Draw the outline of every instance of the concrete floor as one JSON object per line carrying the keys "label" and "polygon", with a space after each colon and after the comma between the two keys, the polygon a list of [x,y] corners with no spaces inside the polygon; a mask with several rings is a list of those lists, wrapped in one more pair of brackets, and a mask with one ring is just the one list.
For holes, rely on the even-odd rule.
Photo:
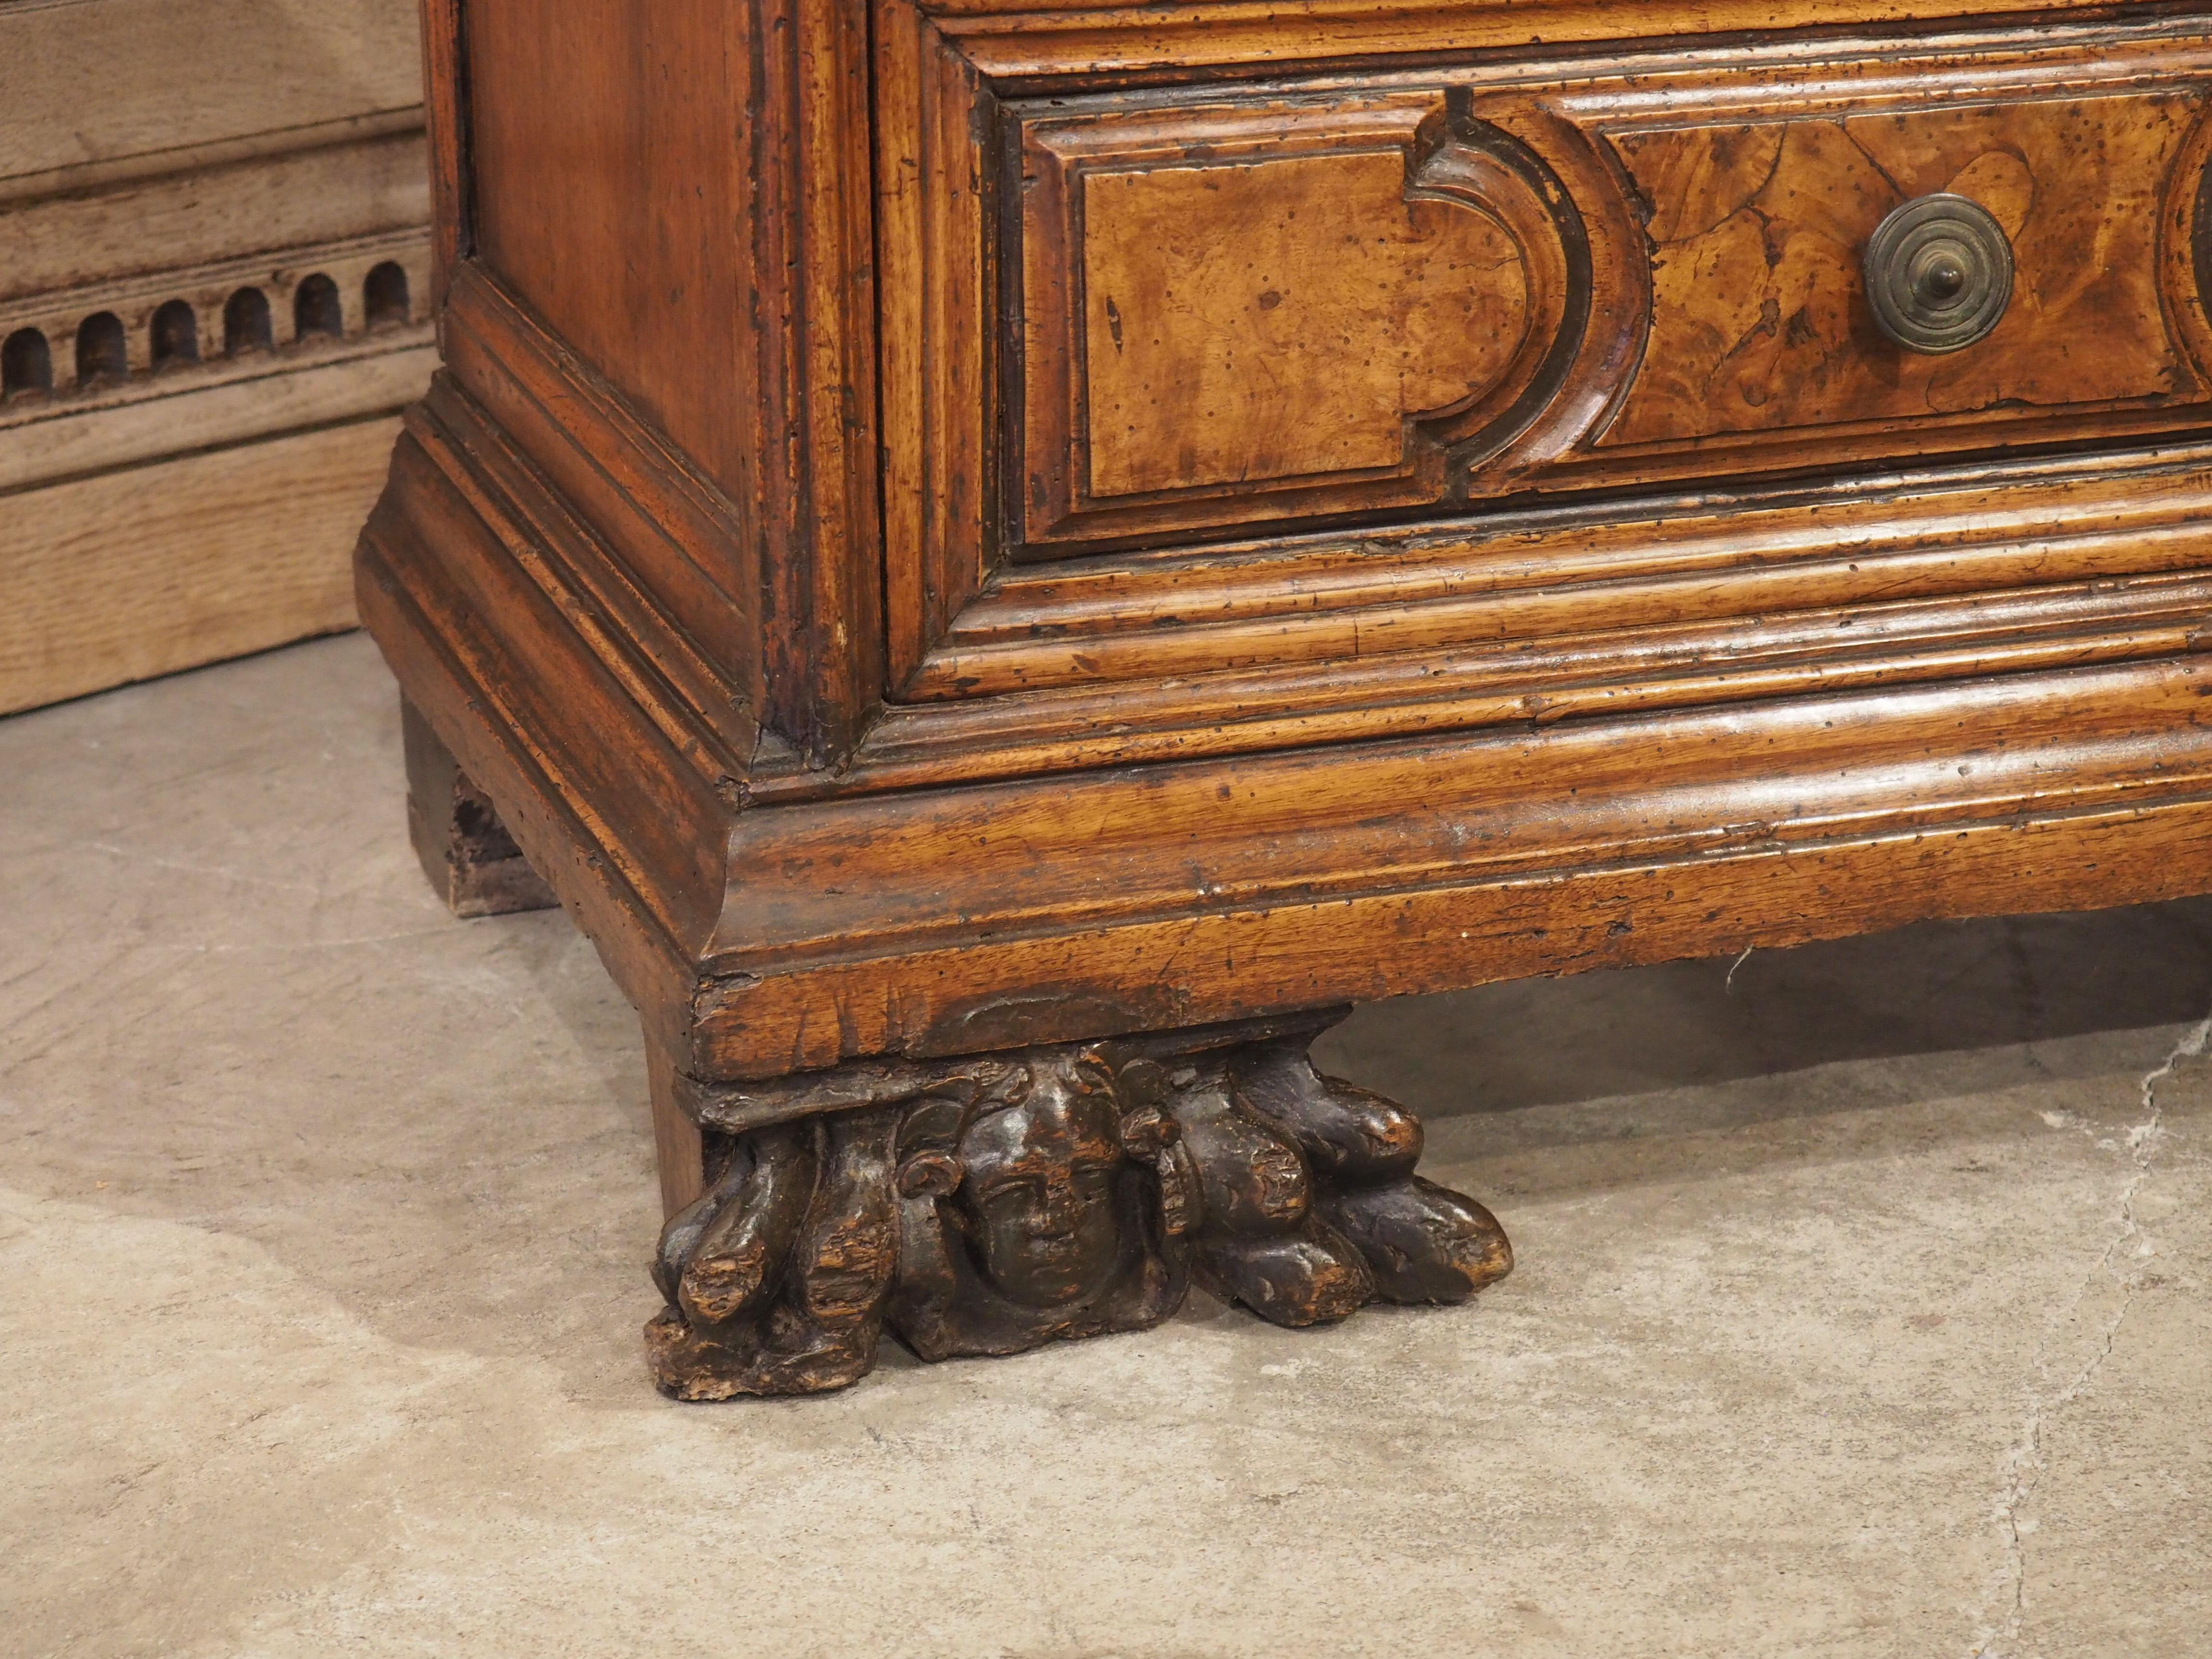
{"label": "concrete floor", "polygon": [[856,1389],[813,1401],[678,1407],[652,1392],[641,1358],[656,1206],[639,1045],[629,1012],[559,913],[455,924],[434,902],[404,841],[394,693],[360,637],[317,644],[0,723],[0,1650],[11,1654],[1036,1655],[2154,1656],[2212,1650],[2212,904],[1923,928],[1875,940],[1370,1007],[1329,1042],[1333,1062],[1429,1115],[1431,1172],[1492,1202],[1518,1246],[1517,1273],[1463,1310],[1374,1310],[1334,1331],[1285,1333],[1201,1301],[1160,1329],[1001,1360],[922,1366],[896,1350]]}

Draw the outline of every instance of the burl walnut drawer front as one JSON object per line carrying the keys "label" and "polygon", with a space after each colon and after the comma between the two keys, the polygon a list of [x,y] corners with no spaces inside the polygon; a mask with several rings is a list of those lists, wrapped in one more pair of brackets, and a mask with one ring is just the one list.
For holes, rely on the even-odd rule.
{"label": "burl walnut drawer front", "polygon": [[[1226,528],[1421,516],[1512,493],[1723,477],[2200,426],[2212,382],[2197,246],[2212,54],[2203,36],[2168,25],[2076,35],[2053,29],[1893,46],[1804,44],[1516,66],[1491,63],[1376,75],[1175,84],[992,100],[988,81],[969,75],[937,128],[908,144],[896,124],[928,116],[890,100],[885,157],[899,184],[884,216],[887,283],[913,273],[920,357],[885,363],[895,538],[900,495],[937,483],[940,538],[971,522],[982,562],[1218,536]],[[1963,198],[2004,265],[1985,333],[1958,349],[1919,349],[1884,332],[1869,302],[1869,243],[1887,216],[1928,197]],[[900,161],[965,146],[972,173]],[[1934,266],[1893,279],[1941,283],[1958,274]]]}

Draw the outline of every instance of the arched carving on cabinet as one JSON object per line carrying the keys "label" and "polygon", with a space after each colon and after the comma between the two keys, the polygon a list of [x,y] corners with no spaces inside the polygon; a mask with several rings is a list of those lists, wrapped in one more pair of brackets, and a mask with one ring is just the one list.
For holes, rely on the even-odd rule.
{"label": "arched carving on cabinet", "polygon": [[200,356],[200,345],[197,317],[189,301],[171,300],[155,310],[149,325],[151,363],[156,370],[198,362]]}
{"label": "arched carving on cabinet", "polygon": [[2212,108],[2201,113],[2176,158],[2158,214],[2162,294],[2170,331],[2182,347],[2200,380],[2212,384]]}
{"label": "arched carving on cabinet", "polygon": [[224,308],[224,355],[234,357],[247,352],[273,350],[275,343],[270,308],[267,297],[259,288],[249,285],[237,289],[228,297]]}
{"label": "arched carving on cabinet", "polygon": [[1588,296],[1580,328],[1571,343],[1561,342],[1554,390],[1505,442],[1469,447],[1464,483],[1469,495],[1492,494],[1507,486],[1510,476],[1547,465],[1601,435],[1626,400],[1642,362],[1651,314],[1650,276],[1644,240],[1626,181],[1616,162],[1580,127],[1527,96],[1469,100],[1468,118],[1501,135],[1537,161],[1573,213],[1587,272]]}
{"label": "arched carving on cabinet", "polygon": [[1579,353],[1589,319],[1592,276],[1589,244],[1581,216],[1557,174],[1534,152],[1508,131],[1474,117],[1468,94],[1450,93],[1437,142],[1410,169],[1407,198],[1453,201],[1484,215],[1508,232],[1519,254],[1527,302],[1521,349],[1491,386],[1444,417],[1425,416],[1432,437],[1451,447],[1455,468],[1471,467],[1499,453],[1534,422],[1562,389]]}
{"label": "arched carving on cabinet", "polygon": [[294,339],[304,343],[317,336],[339,339],[345,334],[342,297],[334,280],[326,274],[313,273],[301,281],[294,294]]}
{"label": "arched carving on cabinet", "polygon": [[114,313],[103,311],[87,317],[78,325],[76,349],[76,383],[80,389],[105,382],[121,382],[130,373],[127,338],[123,322]]}
{"label": "arched carving on cabinet", "polygon": [[364,281],[363,304],[366,325],[371,329],[404,325],[410,320],[411,313],[409,279],[406,270],[398,262],[386,260],[370,269]]}
{"label": "arched carving on cabinet", "polygon": [[50,345],[43,331],[34,327],[24,327],[12,331],[0,345],[0,400],[11,399],[18,396],[43,395],[53,391],[53,380]]}

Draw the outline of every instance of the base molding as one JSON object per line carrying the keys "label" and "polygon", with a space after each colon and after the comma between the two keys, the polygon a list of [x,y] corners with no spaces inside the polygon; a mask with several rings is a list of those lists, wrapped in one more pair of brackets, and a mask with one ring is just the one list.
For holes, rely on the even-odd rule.
{"label": "base molding", "polygon": [[[1774,682],[1730,668],[1724,697],[1685,708],[1595,707],[1564,719],[1535,704],[1524,721],[994,778],[924,769],[885,789],[862,759],[810,796],[780,793],[700,710],[666,624],[632,605],[629,575],[553,483],[514,453],[497,426],[449,383],[412,420],[360,558],[362,611],[415,699],[607,953],[633,1002],[653,1010],[674,1073],[720,1082],[1088,1039],[1541,974],[1793,943],[1948,916],[2130,903],[2211,889],[2212,723],[2203,720],[2208,670],[2179,586],[2158,592],[2181,609],[2114,647],[2104,608],[2143,599],[2132,577],[2075,599],[2030,660],[1966,648],[1895,684]],[[2170,536],[2132,521],[2100,543],[2123,566],[2166,555]],[[2135,459],[2165,514],[2204,497],[2166,460]],[[2100,492],[2137,475],[2109,457],[2094,469]],[[2056,603],[2015,592],[1981,596],[1990,607]],[[1985,469],[1974,487],[1995,497],[2010,486]]]}

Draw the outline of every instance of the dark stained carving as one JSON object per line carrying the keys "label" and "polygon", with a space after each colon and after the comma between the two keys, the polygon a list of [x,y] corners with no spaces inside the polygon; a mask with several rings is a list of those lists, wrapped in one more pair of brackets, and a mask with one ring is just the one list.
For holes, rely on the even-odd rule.
{"label": "dark stained carving", "polygon": [[1504,1231],[1481,1206],[1413,1175],[1421,1134],[1410,1114],[1369,1092],[1319,1076],[1305,1054],[1317,1025],[1248,1025],[921,1065],[871,1064],[837,1076],[694,1094],[703,1123],[748,1124],[763,1114],[813,1106],[816,1115],[746,1128],[725,1139],[726,1160],[704,1195],[667,1224],[653,1273],[668,1305],[647,1329],[659,1386],[681,1399],[815,1392],[845,1386],[867,1371],[885,1323],[924,1359],[1016,1352],[1050,1340],[1148,1328],[1175,1311],[1192,1278],[1279,1324],[1304,1325],[1342,1319],[1369,1301],[1459,1302],[1510,1268]]}
{"label": "dark stained carving", "polygon": [[[1421,1127],[1414,1115],[1380,1095],[1318,1073],[1306,1052],[1310,1037],[1291,1037],[1229,1050],[1213,1061],[1219,1073],[1177,1093],[1176,1113],[1192,1149],[1227,1133],[1253,1151],[1246,1156],[1197,1161],[1205,1178],[1206,1217],[1237,1215],[1243,1225],[1206,1234],[1199,1251],[1199,1272],[1211,1286],[1281,1324],[1306,1324],[1341,1317],[1370,1299],[1410,1303],[1458,1303],[1510,1270],[1512,1255],[1502,1230],[1484,1206],[1413,1174],[1424,1145]],[[1245,1169],[1261,1176],[1229,1199]],[[1285,1276],[1273,1265],[1288,1261],[1307,1265]]]}
{"label": "dark stained carving", "polygon": [[1092,1047],[1032,1065],[1012,1064],[968,1100],[935,1099],[908,1111],[900,1138],[900,1274],[890,1311],[894,1327],[923,1358],[1015,1352],[1050,1340],[1146,1328],[1180,1304],[1188,1279],[1163,1191],[1161,1158],[1175,1131],[1134,1081],[1150,1062],[1139,1060],[1118,1070],[1110,1049]]}
{"label": "dark stained carving", "polygon": [[890,1154],[898,1113],[882,1108],[769,1127],[735,1141],[718,1180],[665,1228],[653,1274],[670,1307],[647,1328],[648,1344],[662,1388],[685,1399],[817,1392],[846,1385],[871,1370],[898,1248]]}

